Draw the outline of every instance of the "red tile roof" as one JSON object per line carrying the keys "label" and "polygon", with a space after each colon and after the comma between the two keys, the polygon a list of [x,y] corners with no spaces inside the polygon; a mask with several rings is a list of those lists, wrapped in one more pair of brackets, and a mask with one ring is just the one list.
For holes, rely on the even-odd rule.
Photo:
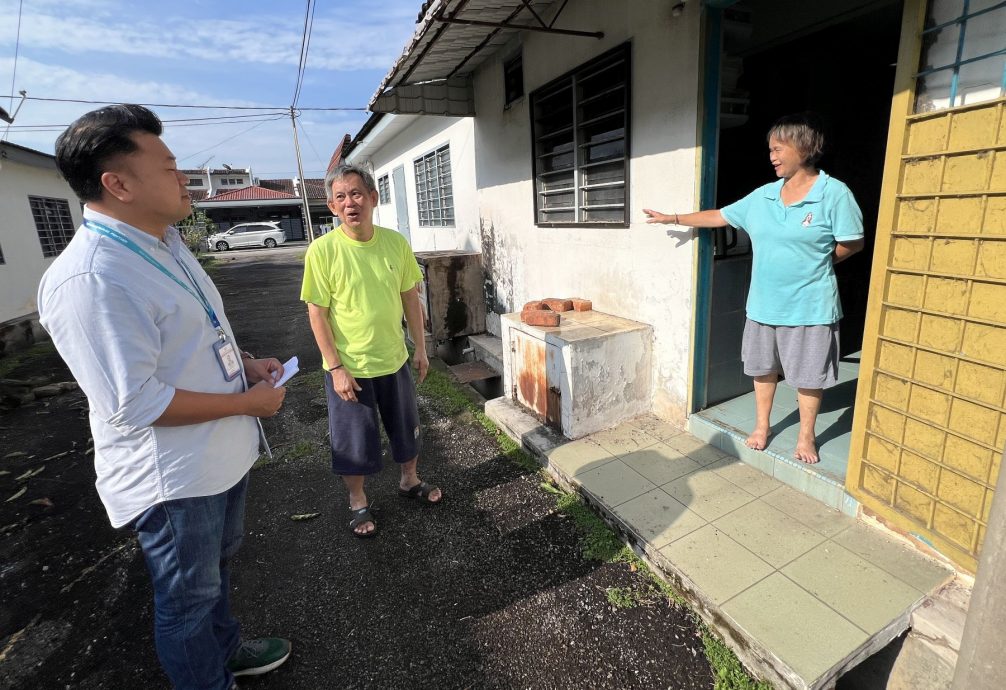
{"label": "red tile roof", "polygon": [[293,195],[294,193],[294,187],[292,179],[259,179],[259,185],[263,188]]}
{"label": "red tile roof", "polygon": [[334,151],[327,168],[326,172],[330,171],[342,163],[345,155],[348,154],[350,145],[352,141],[352,137],[347,133],[343,138]]}
{"label": "red tile roof", "polygon": [[324,184],[324,179],[320,178],[305,178],[304,182],[306,187],[309,199],[324,199],[326,196]]}
{"label": "red tile roof", "polygon": [[[295,188],[293,179],[259,179],[259,186],[267,189],[295,195]],[[324,180],[321,178],[305,178],[305,185],[307,189],[309,199],[325,199]]]}
{"label": "red tile roof", "polygon": [[200,190],[190,189],[189,191],[190,197],[192,202],[200,201],[205,199],[207,194],[207,190]]}
{"label": "red tile roof", "polygon": [[250,186],[244,188],[223,192],[208,198],[204,199],[204,202],[213,202],[234,201],[288,199],[295,200],[299,199],[295,195],[265,188],[258,186]]}

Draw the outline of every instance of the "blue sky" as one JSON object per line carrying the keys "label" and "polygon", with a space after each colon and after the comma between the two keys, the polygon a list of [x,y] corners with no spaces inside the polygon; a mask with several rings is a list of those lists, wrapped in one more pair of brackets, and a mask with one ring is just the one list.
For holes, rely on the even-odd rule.
{"label": "blue sky", "polygon": [[[192,0],[164,3],[153,0],[23,0],[17,68],[14,63],[19,0],[0,0],[0,105],[12,113],[24,88],[30,97],[133,102],[289,107],[295,88],[306,0]],[[423,0],[317,0],[310,50],[299,105],[303,107],[364,107],[415,31],[415,21]],[[210,159],[210,166],[251,167],[257,177],[291,177],[297,175],[290,118],[272,121],[192,126],[166,122],[164,139],[179,159],[180,167],[195,167]],[[304,112],[298,121],[303,162],[306,176],[321,176],[333,150],[345,133],[355,134],[369,115],[364,112]],[[51,153],[58,131],[42,131],[34,127],[67,124],[86,111],[101,106],[27,100],[7,136],[8,141]],[[252,114],[248,111],[153,108],[163,120]]]}

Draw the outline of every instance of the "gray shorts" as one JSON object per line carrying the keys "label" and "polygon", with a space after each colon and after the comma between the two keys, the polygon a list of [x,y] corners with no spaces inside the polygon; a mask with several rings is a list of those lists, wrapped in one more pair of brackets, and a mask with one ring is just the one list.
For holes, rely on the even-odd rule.
{"label": "gray shorts", "polygon": [[834,386],[837,382],[839,351],[839,324],[800,326],[770,326],[746,319],[742,342],[742,356],[745,374],[752,377],[768,375],[774,373],[783,375],[786,384],[794,388],[822,389]]}

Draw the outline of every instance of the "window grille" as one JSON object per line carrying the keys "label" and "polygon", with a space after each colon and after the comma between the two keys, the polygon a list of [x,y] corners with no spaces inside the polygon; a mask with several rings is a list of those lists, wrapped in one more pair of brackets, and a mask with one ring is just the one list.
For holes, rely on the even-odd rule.
{"label": "window grille", "polygon": [[929,5],[923,37],[923,47],[917,81],[915,112],[920,113],[993,100],[1006,94],[1006,2],[991,0],[933,0]]}
{"label": "window grille", "polygon": [[379,204],[386,204],[390,203],[390,187],[388,174],[378,178]]}
{"label": "window grille", "polygon": [[414,162],[419,223],[420,227],[442,227],[454,225],[454,214],[449,145],[445,145],[417,159]]}
{"label": "window grille", "polygon": [[536,223],[541,226],[593,225],[627,227],[626,192],[628,185],[630,57],[627,43],[532,92],[531,101]]}
{"label": "window grille", "polygon": [[44,257],[53,257],[58,256],[71,240],[75,230],[68,201],[63,199],[29,196],[29,202]]}

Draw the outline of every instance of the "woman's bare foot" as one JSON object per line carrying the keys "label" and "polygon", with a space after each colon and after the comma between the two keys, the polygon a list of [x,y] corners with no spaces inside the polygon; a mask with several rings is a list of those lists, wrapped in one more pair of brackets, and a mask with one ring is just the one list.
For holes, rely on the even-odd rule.
{"label": "woman's bare foot", "polygon": [[746,447],[756,450],[764,450],[767,446],[768,439],[771,434],[768,428],[756,428],[745,441]]}
{"label": "woman's bare foot", "polygon": [[814,464],[819,462],[819,457],[816,445],[816,439],[812,437],[806,439],[801,435],[798,440],[794,455],[795,458],[807,464]]}

